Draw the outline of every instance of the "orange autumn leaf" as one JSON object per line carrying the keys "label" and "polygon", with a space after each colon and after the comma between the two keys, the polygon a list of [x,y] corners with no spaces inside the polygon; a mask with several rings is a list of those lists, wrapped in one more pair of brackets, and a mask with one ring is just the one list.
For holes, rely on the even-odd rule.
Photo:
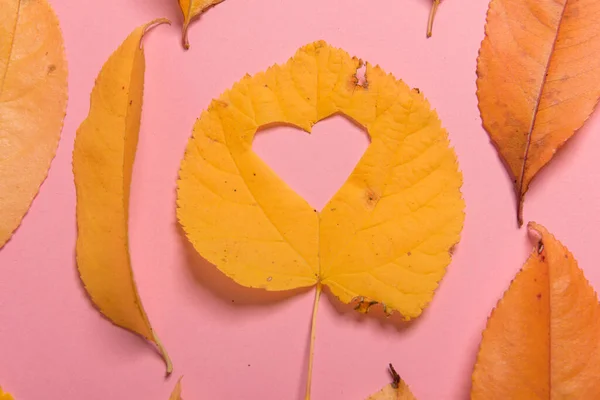
{"label": "orange autumn leaf", "polygon": [[486,35],[481,45],[477,69],[477,92],[483,124],[504,160],[513,179],[517,199],[518,221],[522,224],[523,199],[533,178],[552,158],[558,149],[581,127],[591,114],[600,97],[600,58],[597,53],[600,46],[600,9],[596,0],[492,0],[487,14]]}
{"label": "orange autumn leaf", "polygon": [[383,388],[378,392],[368,397],[366,400],[416,400],[416,397],[413,395],[408,386],[395,370],[391,363],[389,366],[389,371],[392,376],[392,382]]}
{"label": "orange autumn leaf", "polygon": [[212,7],[220,3],[225,0],[178,0],[184,19],[183,23],[182,32],[182,43],[185,49],[189,49],[188,33],[189,25],[194,19],[198,17],[207,10]]}
{"label": "orange autumn leaf", "polygon": [[572,254],[543,227],[531,222],[528,229],[537,236],[537,243],[529,258],[491,314],[484,332],[472,378],[472,399],[493,400],[518,399],[600,399],[600,306],[595,292],[584,276]]}
{"label": "orange autumn leaf", "polygon": [[56,15],[46,0],[32,1],[0,0],[0,248],[9,240],[29,208],[47,174],[58,145],[65,115],[67,100],[67,63],[65,57],[62,35]]}
{"label": "orange autumn leaf", "polygon": [[90,112],[77,131],[73,155],[73,169],[77,199],[76,209],[78,233],[76,247],[77,266],[84,286],[94,304],[100,312],[115,324],[138,334],[157,346],[167,365],[167,375],[171,372],[172,366],[168,356],[151,326],[138,294],[132,270],[129,252],[128,227],[130,185],[140,126],[144,82],[145,58],[141,40],[149,28],[161,23],[170,23],[161,18],[136,28],[109,58],[100,71],[91,95]]}

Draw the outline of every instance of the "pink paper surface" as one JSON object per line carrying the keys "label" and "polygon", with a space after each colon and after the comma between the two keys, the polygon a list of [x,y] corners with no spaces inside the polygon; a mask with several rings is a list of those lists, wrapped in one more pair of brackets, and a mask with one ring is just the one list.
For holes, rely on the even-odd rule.
{"label": "pink paper surface", "polygon": [[[176,380],[182,373],[185,400],[303,399],[313,290],[288,294],[268,294],[238,287],[192,252],[175,218],[175,189],[179,164],[195,119],[212,100],[247,73],[254,73],[288,59],[300,46],[321,38],[381,67],[425,93],[448,130],[464,176],[463,191],[467,206],[462,241],[431,305],[420,318],[407,326],[355,313],[330,296],[324,296],[319,309],[312,400],[362,399],[390,381],[385,368],[391,361],[420,400],[467,399],[474,360],[486,318],[531,250],[525,228],[517,229],[511,181],[481,125],[475,92],[476,57],[483,34],[487,1],[446,0],[440,7],[431,40],[424,39],[430,0],[228,0],[206,13],[190,30],[191,50],[184,52],[180,45],[180,17],[176,0],[51,0],[64,31],[69,68],[69,104],[61,143],[47,180],[15,236],[0,252],[0,384],[21,400],[166,400]],[[75,193],[71,169],[71,153],[76,129],[88,113],[90,90],[103,63],[134,27],[160,16],[174,20],[173,26],[158,26],[145,39],[147,64],[143,119],[133,179],[130,228],[132,263],[144,305],[176,368],[171,379],[164,380],[164,364],[152,347],[138,337],[112,325],[92,307],[83,290],[75,267]],[[542,223],[571,249],[593,286],[600,288],[597,235],[600,224],[600,134],[600,116],[598,112],[534,182],[525,202],[525,219]],[[320,208],[343,182],[368,144],[367,136],[341,116],[318,123],[311,136],[290,128],[277,128],[258,135],[255,150],[313,205]]]}

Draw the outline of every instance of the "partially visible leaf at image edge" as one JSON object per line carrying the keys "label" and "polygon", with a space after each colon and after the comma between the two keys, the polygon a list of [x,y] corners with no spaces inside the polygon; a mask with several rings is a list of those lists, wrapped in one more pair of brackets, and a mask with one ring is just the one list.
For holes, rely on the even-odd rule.
{"label": "partially visible leaf at image edge", "polygon": [[220,3],[225,0],[178,0],[184,19],[183,23],[182,32],[182,43],[185,49],[189,49],[188,31],[190,23],[196,18],[211,7]]}
{"label": "partially visible leaf at image edge", "polygon": [[477,70],[477,94],[483,124],[504,161],[513,180],[516,196],[518,224],[522,224],[523,199],[533,178],[552,158],[556,152],[584,123],[592,113],[600,97],[600,58],[597,53],[600,46],[600,8],[597,0],[492,0],[489,7],[484,39],[479,54]]}
{"label": "partially visible leaf at image edge", "polygon": [[392,377],[392,382],[384,387],[378,392],[368,397],[366,400],[416,400],[416,397],[413,395],[408,386],[401,378],[399,374],[395,371],[394,367],[390,363],[389,367],[389,371]]}
{"label": "partially visible leaf at image edge", "polygon": [[[179,172],[177,207],[178,218],[188,238],[199,253],[237,283],[248,287],[279,291],[316,286],[312,321],[307,394],[309,399],[317,310],[322,289],[325,285],[344,303],[357,302],[359,310],[367,311],[371,305],[380,304],[387,314],[397,309],[406,320],[418,317],[430,301],[451,260],[451,249],[459,240],[464,218],[464,203],[460,190],[462,179],[455,154],[438,117],[421,94],[376,66],[366,63],[365,83],[360,85],[356,74],[364,62],[320,41],[303,47],[286,64],[274,66],[253,76],[247,76],[209,105],[196,123]],[[315,210],[274,173],[252,150],[253,137],[260,127],[278,123],[291,124],[309,132],[315,123],[337,113],[344,114],[367,129],[372,142],[347,180],[321,211]]]}
{"label": "partially visible leaf at image edge", "polygon": [[0,249],[9,240],[28,210],[48,172],[59,142],[66,110],[67,98],[67,66],[62,35],[57,17],[47,1],[0,0]]}
{"label": "partially visible leaf at image edge", "polygon": [[181,397],[182,389],[181,382],[183,377],[180,377],[177,382],[169,398],[169,400],[183,400],[182,395]]}
{"label": "partially visible leaf at image edge", "polygon": [[167,365],[167,374],[171,373],[172,367],[169,357],[151,326],[139,296],[133,275],[129,252],[128,227],[130,184],[140,125],[144,83],[145,57],[141,41],[147,30],[156,25],[170,22],[164,19],[158,19],[135,29],[109,58],[99,74],[92,92],[89,114],[77,131],[73,155],[73,168],[77,199],[77,225],[78,231],[76,247],[77,266],[85,288],[96,307],[115,324],[138,334],[157,346]]}
{"label": "partially visible leaf at image edge", "polygon": [[542,226],[531,222],[528,227],[535,241],[535,247],[522,269],[516,276],[490,316],[484,331],[472,378],[471,400],[585,399],[600,399],[600,307],[596,293],[587,280],[572,254]]}
{"label": "partially visible leaf at image edge", "polygon": [[0,400],[14,400],[13,396],[12,395],[8,393],[3,391],[2,387],[0,387]]}

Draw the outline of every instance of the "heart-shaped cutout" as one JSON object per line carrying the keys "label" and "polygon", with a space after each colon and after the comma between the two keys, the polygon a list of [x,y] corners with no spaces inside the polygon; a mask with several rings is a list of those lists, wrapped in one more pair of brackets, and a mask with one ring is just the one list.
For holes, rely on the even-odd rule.
{"label": "heart-shaped cutout", "polygon": [[342,115],[335,115],[317,123],[309,134],[296,127],[288,126],[277,126],[259,130],[256,134],[253,144],[253,149],[284,181],[310,204],[315,210],[321,210],[344,183],[366,150],[370,142],[369,137],[366,130]]}

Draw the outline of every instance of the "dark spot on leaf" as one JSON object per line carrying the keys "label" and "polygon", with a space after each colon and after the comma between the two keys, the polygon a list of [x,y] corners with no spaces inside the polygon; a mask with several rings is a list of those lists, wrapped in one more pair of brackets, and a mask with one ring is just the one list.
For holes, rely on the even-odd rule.
{"label": "dark spot on leaf", "polygon": [[544,248],[544,246],[542,241],[541,240],[538,244],[537,250],[538,254],[541,254],[543,252]]}
{"label": "dark spot on leaf", "polygon": [[542,296],[541,293],[538,293],[536,296],[538,300],[540,300]]}
{"label": "dark spot on leaf", "polygon": [[367,188],[366,192],[365,193],[366,204],[369,209],[374,209],[380,198],[380,197],[373,189]]}
{"label": "dark spot on leaf", "polygon": [[364,314],[368,313],[370,308],[373,306],[378,304],[378,302],[362,296],[359,297],[352,300],[358,302],[354,308],[354,310]]}
{"label": "dark spot on leaf", "polygon": [[449,250],[449,253],[451,257],[454,253],[456,249],[456,244],[455,244],[451,246]]}
{"label": "dark spot on leaf", "polygon": [[55,71],[56,70],[56,66],[54,64],[50,64],[47,69],[48,74],[49,74]]}
{"label": "dark spot on leaf", "polygon": [[407,256],[411,256],[413,254],[409,251],[407,254]]}

